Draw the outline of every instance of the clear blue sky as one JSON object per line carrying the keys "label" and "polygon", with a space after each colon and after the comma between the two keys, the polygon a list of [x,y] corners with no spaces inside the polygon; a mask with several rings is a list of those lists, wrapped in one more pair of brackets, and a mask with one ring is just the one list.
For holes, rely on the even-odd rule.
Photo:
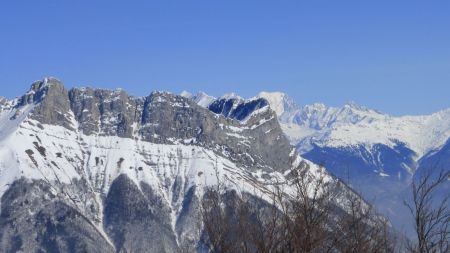
{"label": "clear blue sky", "polygon": [[178,93],[183,90],[195,91],[202,90],[215,96],[232,91],[249,98],[262,90],[278,90],[286,92],[300,104],[323,102],[330,105],[341,105],[347,101],[353,101],[394,115],[427,113],[450,107],[450,1],[379,0],[375,1],[300,1],[277,0],[175,1],[168,0],[152,1],[47,0],[31,1],[16,0],[0,2],[0,95],[11,98],[25,93],[32,81],[50,75],[60,78],[67,86],[122,87],[134,95],[145,95],[154,90],[165,90]]}

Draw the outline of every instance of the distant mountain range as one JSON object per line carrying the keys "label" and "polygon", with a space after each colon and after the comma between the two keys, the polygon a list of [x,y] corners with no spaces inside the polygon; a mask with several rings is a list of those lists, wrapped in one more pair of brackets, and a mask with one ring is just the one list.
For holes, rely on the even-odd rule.
{"label": "distant mountain range", "polygon": [[[236,114],[242,105],[251,103],[258,105],[248,110],[257,110],[263,106],[265,100],[277,116],[282,129],[301,156],[317,164],[323,165],[327,170],[350,185],[378,208],[383,214],[387,215],[399,230],[410,231],[412,225],[403,202],[409,192],[412,178],[423,170],[436,169],[450,169],[450,109],[423,116],[409,116],[395,117],[352,103],[348,103],[341,107],[329,107],[323,104],[316,104],[300,106],[286,94],[278,92],[262,92],[250,99],[244,99],[234,94],[228,94],[219,98],[214,98],[204,93],[193,95],[184,91],[183,96],[191,98],[200,105],[216,112],[221,112],[216,109],[218,104],[223,104],[225,109],[221,113],[227,116]],[[450,190],[449,185],[441,191]]]}

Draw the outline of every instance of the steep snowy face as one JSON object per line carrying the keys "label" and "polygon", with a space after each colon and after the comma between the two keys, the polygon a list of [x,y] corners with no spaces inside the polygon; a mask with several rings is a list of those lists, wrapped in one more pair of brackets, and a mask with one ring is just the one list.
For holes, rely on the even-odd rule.
{"label": "steep snowy face", "polygon": [[[13,102],[5,102],[0,113],[0,193],[2,197],[0,223],[0,251],[19,250],[30,252],[37,248],[47,251],[69,251],[73,241],[81,249],[90,252],[106,252],[144,248],[154,252],[177,252],[181,245],[197,245],[201,235],[198,207],[204,188],[216,184],[219,179],[228,187],[242,190],[263,197],[272,183],[286,181],[285,177],[291,170],[307,165],[311,174],[327,174],[324,170],[300,158],[283,133],[274,112],[268,109],[266,100],[257,99],[235,103],[229,108],[220,103],[215,106],[219,112],[215,113],[184,97],[162,92],[155,92],[145,97],[132,97],[122,90],[109,90],[82,88],[66,90],[60,81],[52,77],[34,83],[26,94]],[[66,233],[53,234],[48,228],[57,227]],[[152,234],[152,244],[144,238]],[[35,229],[30,231],[30,220]],[[55,244],[47,244],[48,240],[53,240]],[[233,101],[239,98],[229,97]]]}
{"label": "steep snowy face", "polygon": [[274,110],[280,119],[281,122],[286,122],[290,121],[295,114],[300,110],[299,106],[294,102],[295,101],[285,94],[280,92],[261,92],[256,96],[259,98],[263,98],[268,101],[272,110]]}

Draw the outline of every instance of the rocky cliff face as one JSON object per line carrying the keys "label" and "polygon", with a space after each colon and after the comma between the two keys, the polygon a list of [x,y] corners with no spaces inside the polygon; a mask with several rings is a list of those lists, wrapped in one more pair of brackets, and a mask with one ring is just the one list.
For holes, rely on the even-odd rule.
{"label": "rocky cliff face", "polygon": [[[191,251],[202,251],[201,239],[202,229],[199,214],[199,205],[204,189],[217,184],[219,179],[228,189],[239,189],[262,198],[273,180],[283,181],[290,170],[305,164],[282,132],[275,114],[264,99],[232,105],[221,103],[211,105],[209,110],[184,97],[162,92],[155,92],[146,97],[131,97],[125,91],[84,88],[66,89],[58,79],[48,78],[33,84],[29,92],[15,101],[4,102],[0,116],[0,193],[1,197],[0,234],[0,252],[176,252],[182,248]],[[324,174],[324,170],[310,163],[311,174]]]}
{"label": "rocky cliff face", "polygon": [[[136,139],[148,142],[163,144],[196,144],[221,153],[225,153],[234,161],[247,167],[256,168],[264,168],[268,166],[279,171],[284,171],[292,164],[293,158],[288,156],[290,152],[290,145],[280,128],[274,112],[270,110],[266,101],[262,99],[228,108],[226,104],[215,103],[210,106],[210,110],[226,117],[220,117],[199,106],[189,99],[164,92],[155,92],[146,97],[135,98],[128,95],[125,91],[119,90],[113,91],[87,88],[66,90],[58,80],[50,78],[33,84],[30,92],[21,99],[19,106],[34,103],[39,103],[33,110],[31,117],[42,124],[59,125],[71,130],[75,128],[85,135],[113,136]],[[248,119],[244,125],[238,120]],[[252,114],[256,109],[263,109],[258,113]]]}

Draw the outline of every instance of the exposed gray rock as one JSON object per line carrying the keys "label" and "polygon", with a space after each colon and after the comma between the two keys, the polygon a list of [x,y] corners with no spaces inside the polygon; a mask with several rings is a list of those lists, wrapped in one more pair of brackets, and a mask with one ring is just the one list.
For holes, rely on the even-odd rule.
{"label": "exposed gray rock", "polygon": [[32,84],[30,91],[28,93],[21,97],[17,106],[20,106],[33,103],[38,105],[34,109],[31,115],[31,118],[36,120],[43,124],[59,125],[73,131],[73,128],[70,117],[70,102],[68,96],[68,92],[60,81],[54,78],[46,78],[42,81],[38,81]]}
{"label": "exposed gray rock", "polygon": [[127,95],[125,91],[119,90],[113,91],[109,90],[85,88],[81,89],[76,88],[69,91],[70,106],[76,118],[80,125],[81,130],[88,135],[94,134],[107,135],[116,135],[120,137],[132,138],[132,125],[136,120],[138,106],[142,108],[142,101],[134,98]]}

